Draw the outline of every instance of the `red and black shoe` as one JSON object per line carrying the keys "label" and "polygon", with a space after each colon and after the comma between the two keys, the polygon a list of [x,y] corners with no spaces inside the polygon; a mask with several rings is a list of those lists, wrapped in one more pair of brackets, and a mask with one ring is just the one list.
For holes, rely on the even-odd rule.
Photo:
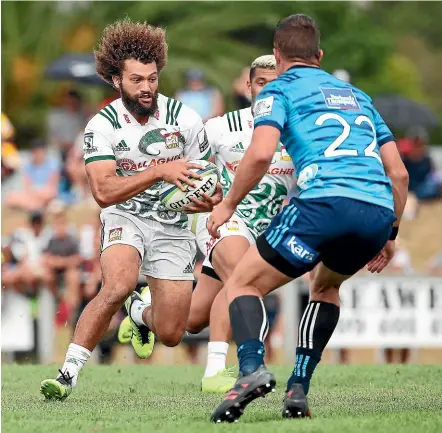
{"label": "red and black shoe", "polygon": [[294,383],[291,388],[285,395],[283,402],[282,418],[304,418],[306,417],[311,418],[311,414],[308,406],[308,402],[307,397],[304,392],[302,384]]}
{"label": "red and black shoe", "polygon": [[258,397],[263,397],[270,392],[275,392],[276,380],[274,375],[268,371],[263,364],[252,374],[239,378],[230,392],[226,396],[222,402],[211,416],[211,421],[216,423],[223,422],[228,422],[230,423],[238,421],[247,405]]}

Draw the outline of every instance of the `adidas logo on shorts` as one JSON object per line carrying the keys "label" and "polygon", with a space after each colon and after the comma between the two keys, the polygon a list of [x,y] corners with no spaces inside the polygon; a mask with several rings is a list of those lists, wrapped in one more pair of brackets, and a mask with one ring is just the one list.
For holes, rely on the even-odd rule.
{"label": "adidas logo on shorts", "polygon": [[229,149],[229,151],[233,152],[237,152],[244,153],[245,151],[244,147],[241,141],[234,146]]}
{"label": "adidas logo on shorts", "polygon": [[193,273],[194,269],[193,265],[191,264],[193,263],[189,263],[184,270],[183,273]]}

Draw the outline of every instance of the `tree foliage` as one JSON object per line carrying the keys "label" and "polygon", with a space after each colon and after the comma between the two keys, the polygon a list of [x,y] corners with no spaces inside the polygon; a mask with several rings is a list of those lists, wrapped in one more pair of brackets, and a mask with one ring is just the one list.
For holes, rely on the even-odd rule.
{"label": "tree foliage", "polygon": [[2,59],[3,69],[2,96],[3,110],[7,112],[18,127],[31,126],[43,131],[45,113],[60,85],[45,78],[43,72],[46,65],[66,52],[75,51],[86,52],[92,50],[104,27],[108,24],[127,15],[131,18],[166,27],[170,49],[169,62],[161,77],[161,91],[170,95],[183,84],[183,74],[188,67],[197,66],[205,71],[210,82],[220,88],[226,96],[230,94],[232,83],[242,68],[259,55],[272,52],[272,32],[279,19],[293,13],[305,13],[313,16],[321,28],[324,55],[323,67],[330,72],[340,67],[349,71],[354,83],[370,94],[401,93],[434,104],[431,91],[422,80],[422,75],[431,76],[431,84],[440,83],[440,74],[431,74],[426,56],[426,67],[416,64],[400,43],[406,37],[411,37],[429,50],[435,52],[438,63],[442,62],[442,28],[437,21],[437,16],[442,16],[441,3],[422,8],[415,4],[372,2],[364,7],[354,2],[189,2],[185,1],[167,2],[2,2]]}

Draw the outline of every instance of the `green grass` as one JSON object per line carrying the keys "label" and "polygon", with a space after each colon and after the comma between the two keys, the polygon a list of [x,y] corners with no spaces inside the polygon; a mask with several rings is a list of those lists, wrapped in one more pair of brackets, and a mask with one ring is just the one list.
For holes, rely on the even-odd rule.
{"label": "green grass", "polygon": [[373,432],[412,433],[442,433],[442,366],[320,366],[312,383],[310,398],[313,420],[282,420],[280,414],[285,381],[290,371],[288,367],[272,367],[278,378],[277,392],[252,403],[238,424],[209,424],[209,416],[221,399],[221,395],[201,394],[200,389],[201,368],[188,366],[139,366],[87,366],[82,373],[78,385],[66,402],[45,402],[39,392],[40,380],[54,375],[55,367],[31,366],[2,366],[2,433],[113,432],[141,433],[150,432],[199,433],[214,432],[275,433],[279,432],[312,433],[332,432],[343,433]]}

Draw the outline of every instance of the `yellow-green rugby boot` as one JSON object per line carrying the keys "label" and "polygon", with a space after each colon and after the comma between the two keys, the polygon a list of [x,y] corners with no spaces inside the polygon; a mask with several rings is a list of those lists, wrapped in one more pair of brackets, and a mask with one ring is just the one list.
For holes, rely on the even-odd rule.
{"label": "yellow-green rugby boot", "polygon": [[155,340],[155,336],[153,332],[145,325],[137,325],[132,318],[131,313],[131,308],[134,301],[139,301],[146,305],[150,305],[144,302],[141,296],[134,290],[129,298],[125,301],[125,306],[130,322],[132,330],[131,342],[136,354],[140,358],[145,359],[151,356],[154,346]]}
{"label": "yellow-green rugby boot", "polygon": [[[118,334],[118,338],[119,342],[123,344],[127,344],[131,342],[132,332],[132,328],[129,316],[124,318],[119,327]],[[151,298],[150,291],[148,285],[142,289],[141,293],[141,297],[147,304],[151,304]]]}
{"label": "yellow-green rugby boot", "polygon": [[60,376],[55,379],[46,379],[41,382],[40,393],[43,394],[46,400],[56,400],[63,401],[71,394],[72,390],[72,378],[68,372],[63,373],[60,369]]}
{"label": "yellow-green rugby boot", "polygon": [[201,388],[202,392],[217,393],[225,393],[232,389],[237,379],[237,375],[233,367],[222,370],[213,376],[207,377],[203,377],[201,383]]}

